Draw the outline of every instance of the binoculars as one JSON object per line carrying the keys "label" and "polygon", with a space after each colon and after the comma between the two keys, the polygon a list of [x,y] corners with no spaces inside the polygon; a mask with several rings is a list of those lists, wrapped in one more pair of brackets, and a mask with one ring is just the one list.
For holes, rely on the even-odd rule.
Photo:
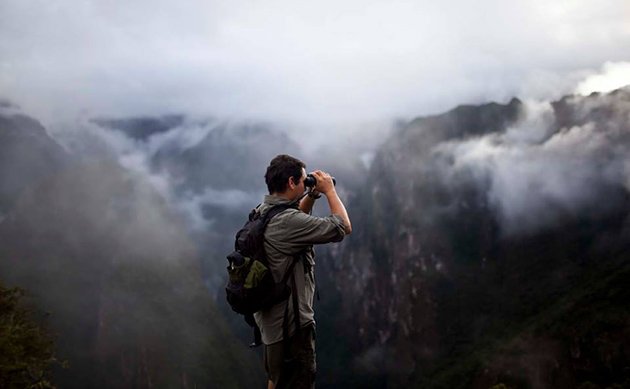
{"label": "binoculars", "polygon": [[[316,185],[317,181],[315,177],[311,174],[308,174],[304,181],[304,185],[307,187],[313,187]],[[333,176],[332,178],[333,184],[334,185],[336,186],[336,180]]]}

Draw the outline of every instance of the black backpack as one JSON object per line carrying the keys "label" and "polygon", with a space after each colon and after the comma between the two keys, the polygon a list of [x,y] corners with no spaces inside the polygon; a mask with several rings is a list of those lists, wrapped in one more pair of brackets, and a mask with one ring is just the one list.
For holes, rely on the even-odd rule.
{"label": "black backpack", "polygon": [[263,214],[259,213],[257,209],[252,210],[249,215],[249,219],[236,235],[235,244],[235,250],[227,256],[228,262],[228,282],[225,289],[228,303],[235,312],[245,315],[246,322],[255,329],[254,342],[249,346],[256,346],[261,344],[260,333],[253,318],[253,313],[267,309],[276,304],[287,299],[291,295],[291,290],[287,284],[288,278],[292,273],[297,259],[294,259],[281,282],[275,283],[264,251],[264,233],[268,224],[273,217],[285,210],[291,208],[296,208],[296,204],[280,204],[273,207]]}

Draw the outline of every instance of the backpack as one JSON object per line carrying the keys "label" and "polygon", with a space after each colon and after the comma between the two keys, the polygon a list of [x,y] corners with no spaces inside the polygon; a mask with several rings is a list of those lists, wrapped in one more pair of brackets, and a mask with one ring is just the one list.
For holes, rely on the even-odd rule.
{"label": "backpack", "polygon": [[275,283],[264,251],[264,233],[268,224],[273,217],[285,210],[291,208],[296,208],[295,204],[281,204],[273,206],[262,215],[256,208],[250,212],[248,220],[236,234],[234,251],[227,256],[228,262],[228,281],[225,289],[228,303],[235,312],[245,315],[245,321],[255,329],[254,341],[250,346],[256,346],[261,344],[260,333],[253,318],[253,313],[267,309],[280,302],[288,299],[291,294],[291,288],[287,285],[288,277],[292,274],[297,258],[293,260],[288,270],[285,274],[281,282]]}

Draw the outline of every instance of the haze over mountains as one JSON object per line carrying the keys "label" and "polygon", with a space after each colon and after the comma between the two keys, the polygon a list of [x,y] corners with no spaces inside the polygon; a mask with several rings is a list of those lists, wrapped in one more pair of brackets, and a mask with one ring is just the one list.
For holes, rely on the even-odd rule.
{"label": "haze over mountains", "polygon": [[[70,367],[56,372],[55,381],[60,387],[187,387],[252,387],[263,380],[262,369],[254,355],[244,348],[233,346],[239,343],[219,312],[204,283],[202,275],[202,255],[187,233],[185,222],[150,183],[136,173],[124,168],[115,160],[103,156],[84,158],[68,153],[55,143],[33,119],[19,115],[4,116],[2,124],[4,168],[15,174],[3,176],[2,184],[10,184],[4,192],[13,195],[0,224],[0,266],[3,284],[25,287],[39,309],[52,312],[49,324],[57,337],[59,358],[68,360]],[[23,166],[38,166],[38,170],[19,169]],[[19,186],[5,177],[19,179]],[[246,368],[250,373],[244,376],[238,372]],[[22,145],[21,153],[10,153]],[[8,191],[17,186],[20,190]]]}
{"label": "haze over mountains", "polygon": [[339,256],[345,259],[334,266],[335,284],[343,287],[336,328],[349,338],[356,368],[371,379],[356,380],[361,374],[347,378],[349,383],[422,387],[488,387],[502,382],[510,387],[570,388],[627,385],[629,311],[628,298],[630,231],[628,181],[630,90],[626,89],[583,97],[571,96],[550,104],[524,104],[515,99],[506,105],[461,106],[445,114],[417,119],[393,135],[378,152],[365,188],[353,201],[350,211],[358,228]]}
{"label": "haze over mountains", "polygon": [[350,153],[328,148],[313,152],[270,124],[229,122],[217,119],[193,120],[184,115],[138,118],[93,118],[52,138],[34,118],[4,110],[0,117],[0,281],[27,288],[40,310],[51,312],[50,324],[58,334],[59,354],[70,361],[71,368],[57,372],[59,387],[140,387],[149,386],[254,387],[263,381],[261,361],[245,347],[246,328],[222,303],[225,257],[232,244],[231,236],[265,191],[263,176],[268,161],[279,152],[303,156],[310,168],[324,167],[336,175],[356,230],[343,244],[319,249],[317,273],[322,299],[317,305],[320,383],[321,387],[488,387],[501,383],[514,387],[578,387],[588,382],[601,387],[629,383],[630,319],[628,308],[630,177],[630,91],[627,87],[608,94],[566,97],[553,103],[511,102],[458,107],[441,115],[418,118],[393,131],[380,146]]}

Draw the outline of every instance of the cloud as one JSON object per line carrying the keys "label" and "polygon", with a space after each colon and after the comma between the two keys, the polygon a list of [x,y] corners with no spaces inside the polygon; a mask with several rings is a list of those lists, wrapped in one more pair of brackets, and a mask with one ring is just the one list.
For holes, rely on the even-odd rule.
{"label": "cloud", "polygon": [[148,184],[175,210],[188,222],[187,226],[194,232],[206,231],[213,226],[213,215],[204,215],[204,206],[217,207],[226,212],[243,212],[260,202],[264,192],[263,184],[253,188],[251,192],[230,188],[214,188],[206,185],[200,193],[182,183],[182,177],[170,174],[168,170],[155,167],[151,160],[159,153],[167,153],[177,155],[199,144],[211,132],[231,125],[236,127],[240,124],[208,120],[202,122],[192,121],[185,121],[180,125],[167,131],[154,134],[142,140],[132,138],[123,132],[104,127],[88,120],[52,129],[53,136],[69,151],[78,158],[115,160],[123,167],[134,175],[134,180]]}
{"label": "cloud", "polygon": [[505,2],[494,0],[472,3],[460,0],[435,3],[399,1],[384,2],[351,0],[342,2],[327,0],[314,3],[283,0],[231,2],[194,0],[181,4],[164,0],[127,2],[90,0],[78,2],[55,0],[44,2],[5,0],[0,5],[0,90],[30,113],[49,121],[62,116],[118,116],[180,112],[227,117],[282,120],[328,128],[327,124],[406,117],[445,110],[457,104],[493,100],[504,101],[515,95],[540,99],[555,98],[574,89],[576,82],[606,61],[628,61],[626,48],[630,46],[629,11],[625,0],[605,0],[596,4],[581,0],[548,3],[542,0]]}
{"label": "cloud", "polygon": [[[293,2],[283,0],[235,2],[194,0],[181,5],[166,1],[104,2],[89,0],[78,2],[56,1],[40,2],[9,0],[0,3],[0,86],[3,96],[21,106],[23,112],[37,116],[66,147],[83,148],[83,154],[104,153],[120,160],[123,166],[147,178],[164,197],[175,203],[199,225],[204,221],[199,211],[209,199],[240,199],[240,194],[174,196],[175,178],[150,169],[148,161],[158,150],[180,150],[194,146],[220,122],[251,119],[272,121],[308,147],[312,155],[326,155],[326,161],[346,161],[349,154],[360,156],[362,163],[369,167],[373,150],[381,141],[392,117],[409,117],[446,110],[454,105],[492,100],[505,101],[515,95],[547,101],[575,90],[575,85],[589,85],[597,79],[596,70],[605,62],[603,73],[616,79],[627,70],[626,47],[630,47],[629,10],[624,0],[606,0],[597,4],[581,0],[549,3],[541,0],[509,2],[487,0],[473,4],[461,0],[433,3],[399,1]],[[529,198],[520,194],[531,185],[539,185],[535,198],[565,198],[553,190],[553,182],[533,183],[534,170],[547,168],[526,163],[524,155],[549,137],[550,106],[529,104],[530,113],[521,128],[510,129],[501,139],[491,138],[457,146],[459,163],[493,178],[492,199],[507,220],[518,220]],[[151,137],[145,144],[86,123],[90,118],[185,113],[190,120],[179,127]],[[507,165],[530,179],[514,183]],[[537,150],[541,160],[555,157],[549,152]],[[75,123],[78,116],[81,125],[76,127],[54,123]],[[554,174],[563,175],[564,158]],[[194,122],[190,117],[219,119]],[[583,175],[591,174],[586,165]]]}
{"label": "cloud", "polygon": [[577,85],[576,93],[587,95],[596,92],[601,92],[606,93],[625,86],[630,85],[630,62],[607,62],[603,65],[601,73],[591,75]]}
{"label": "cloud", "polygon": [[[532,231],[554,226],[565,218],[600,214],[611,210],[615,206],[620,189],[630,190],[628,185],[630,174],[630,139],[628,135],[627,119],[630,115],[630,105],[626,99],[608,95],[592,99],[574,98],[570,104],[584,115],[585,124],[564,128],[556,128],[554,110],[549,103],[531,102],[525,104],[523,117],[516,125],[502,133],[494,133],[481,137],[438,144],[433,150],[436,156],[445,156],[454,162],[443,172],[446,181],[454,183],[463,176],[472,176],[475,182],[486,194],[488,202],[495,210],[504,232],[510,234]],[[606,121],[599,121],[592,115],[607,107],[615,110]]]}
{"label": "cloud", "polygon": [[233,211],[237,214],[251,208],[260,202],[262,196],[262,192],[248,192],[236,189],[216,189],[208,187],[200,194],[196,194],[189,192],[185,193],[182,197],[177,199],[176,205],[179,210],[183,212],[193,229],[197,231],[203,231],[212,226],[215,220],[211,217],[208,219],[203,213],[204,206],[213,206],[218,207],[226,211]]}

